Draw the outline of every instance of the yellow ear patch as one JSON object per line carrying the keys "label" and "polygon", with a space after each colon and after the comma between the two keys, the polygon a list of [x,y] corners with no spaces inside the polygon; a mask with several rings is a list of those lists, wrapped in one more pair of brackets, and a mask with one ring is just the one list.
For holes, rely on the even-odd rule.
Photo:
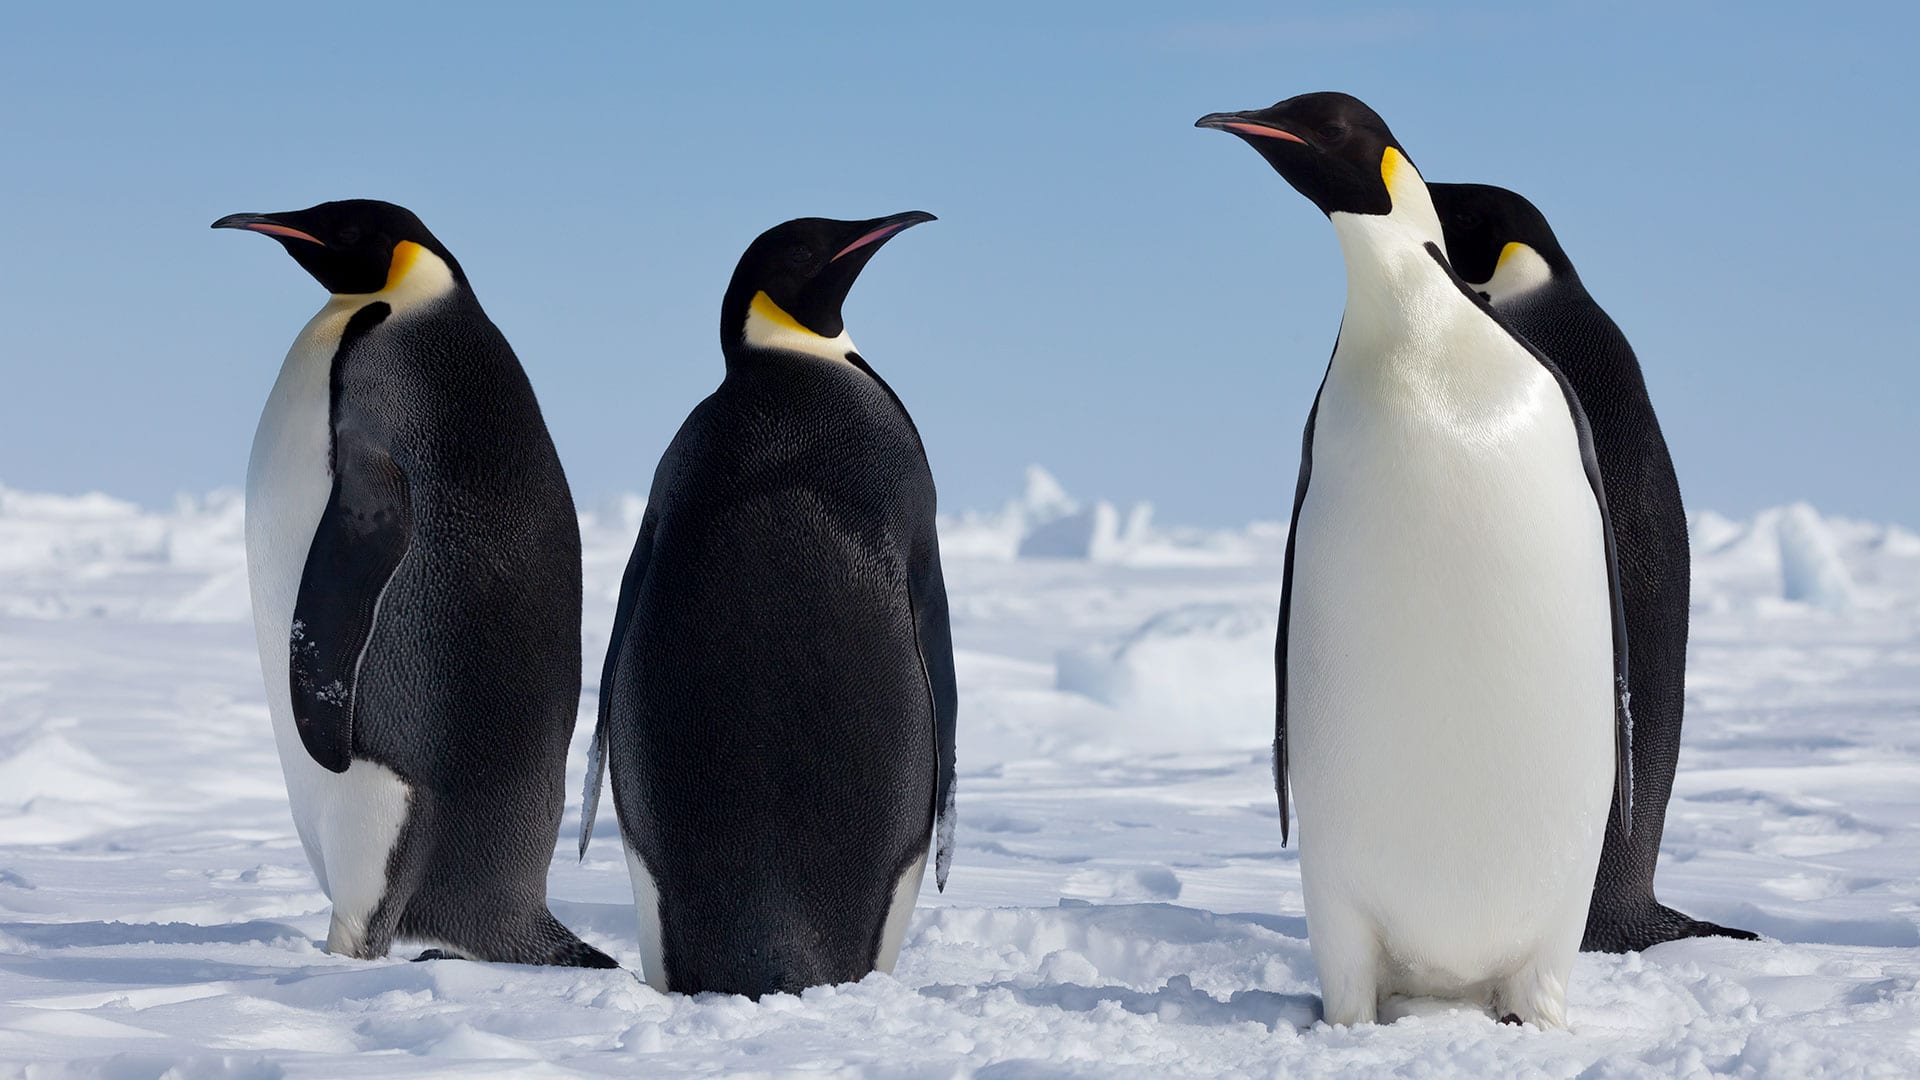
{"label": "yellow ear patch", "polygon": [[823,337],[802,324],[770,298],[764,291],[758,291],[753,297],[749,308],[750,317],[757,317],[781,329],[817,337]]}
{"label": "yellow ear patch", "polygon": [[385,291],[393,289],[403,281],[425,249],[419,244],[409,241],[402,241],[395,245],[391,258],[389,271],[384,287]]}
{"label": "yellow ear patch", "polygon": [[1495,268],[1496,272],[1507,262],[1510,257],[1515,257],[1531,250],[1528,245],[1517,242],[1508,242],[1503,247],[1497,259]]}
{"label": "yellow ear patch", "polygon": [[1396,148],[1388,146],[1383,153],[1380,168],[1383,183],[1390,195],[1393,193],[1395,175],[1405,160]]}

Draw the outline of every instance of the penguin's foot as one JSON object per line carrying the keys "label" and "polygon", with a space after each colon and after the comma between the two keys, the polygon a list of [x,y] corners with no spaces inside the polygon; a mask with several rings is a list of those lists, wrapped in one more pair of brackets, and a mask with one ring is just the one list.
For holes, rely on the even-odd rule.
{"label": "penguin's foot", "polygon": [[1322,1002],[1322,1018],[1330,1025],[1374,1024],[1378,1019],[1378,1003],[1372,991],[1357,991],[1345,993],[1329,993],[1323,989]]}
{"label": "penguin's foot", "polygon": [[542,962],[549,965],[607,969],[618,968],[618,962],[602,951],[582,941],[576,941],[558,949]]}
{"label": "penguin's foot", "polygon": [[436,948],[428,948],[415,957],[413,962],[420,962],[438,960],[462,960],[467,959],[459,954]]}
{"label": "penguin's foot", "polygon": [[1322,992],[1322,1017],[1330,1026],[1379,1023],[1381,999],[1379,945],[1371,924],[1352,910],[1324,908],[1316,914],[1319,921],[1315,923],[1312,954],[1318,969]]}
{"label": "penguin's foot", "polygon": [[1695,937],[1717,936],[1741,940],[1759,940],[1757,933],[1693,918],[1651,900],[1641,904],[1630,904],[1595,897],[1581,946],[1582,951],[1616,953],[1642,950],[1663,942]]}
{"label": "penguin's foot", "polygon": [[1529,964],[1499,986],[1495,1000],[1501,1023],[1531,1023],[1542,1029],[1560,1029],[1566,1027],[1564,978],[1544,962],[1536,961]]}
{"label": "penguin's foot", "polygon": [[542,944],[535,947],[544,954],[524,962],[548,965],[607,969],[618,968],[618,962],[602,951],[586,943],[552,917],[551,913],[543,909],[536,917],[535,924]]}
{"label": "penguin's foot", "polygon": [[1689,920],[1686,932],[1681,936],[1692,937],[1719,936],[1737,940],[1754,941],[1761,940],[1759,933],[1743,929],[1728,927],[1703,920]]}

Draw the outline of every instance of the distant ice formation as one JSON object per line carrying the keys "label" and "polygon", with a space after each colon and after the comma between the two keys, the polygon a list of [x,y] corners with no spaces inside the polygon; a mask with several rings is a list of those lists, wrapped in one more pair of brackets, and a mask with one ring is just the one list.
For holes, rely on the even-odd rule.
{"label": "distant ice formation", "polygon": [[1846,611],[1855,605],[1855,592],[1853,580],[1824,521],[1813,507],[1802,501],[1782,509],[1777,526],[1777,537],[1780,555],[1783,598],[1808,604],[1831,611]]}
{"label": "distant ice formation", "polygon": [[[67,496],[23,492],[0,486],[0,616],[47,618],[107,617],[167,622],[217,622],[250,618],[244,562],[244,503],[237,490],[183,497],[157,511],[97,493]],[[1841,612],[1888,603],[1884,579],[1905,580],[1920,554],[1920,535],[1899,527],[1822,516],[1805,502],[1767,510],[1743,521],[1703,511],[1691,520],[1694,604],[1710,609],[1765,607],[1783,613],[1812,610]],[[943,558],[950,560],[1061,560],[1139,568],[1240,565],[1262,575],[1275,572],[1284,551],[1286,525],[1259,521],[1237,528],[1207,529],[1164,525],[1147,502],[1128,505],[1076,499],[1049,471],[1030,465],[1022,493],[996,510],[943,515],[939,522]],[[584,504],[579,515],[588,574],[608,578],[611,602],[646,505],[644,496],[628,493]],[[1143,660],[1173,646],[1150,635],[1133,647]],[[1151,697],[1154,676],[1130,675],[1143,688],[1127,692]]]}
{"label": "distant ice formation", "polygon": [[1029,465],[1024,492],[995,512],[970,511],[941,518],[940,527],[942,550],[946,556],[998,559],[1069,559],[1096,563],[1167,566],[1243,564],[1278,559],[1284,542],[1284,527],[1257,524],[1240,530],[1157,529],[1152,504],[1140,501],[1124,508],[1104,499],[1085,504],[1074,498],[1049,471],[1038,465]]}

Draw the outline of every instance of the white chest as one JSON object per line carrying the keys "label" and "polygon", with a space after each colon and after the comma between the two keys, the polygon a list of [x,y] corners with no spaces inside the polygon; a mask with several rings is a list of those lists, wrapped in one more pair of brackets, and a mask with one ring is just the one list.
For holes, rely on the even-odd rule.
{"label": "white chest", "polygon": [[1565,397],[1552,375],[1440,275],[1409,262],[1406,279],[1355,289],[1316,415],[1311,479],[1296,533],[1288,665],[1288,728],[1310,910],[1358,911],[1380,933],[1380,945],[1422,992],[1446,991],[1518,963],[1543,941],[1577,941],[1608,807],[1613,762],[1611,605],[1602,527]]}

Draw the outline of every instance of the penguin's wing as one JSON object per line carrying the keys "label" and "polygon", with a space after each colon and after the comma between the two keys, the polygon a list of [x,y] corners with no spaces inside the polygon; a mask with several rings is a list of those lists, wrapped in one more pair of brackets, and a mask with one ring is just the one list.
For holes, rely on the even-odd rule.
{"label": "penguin's wing", "polygon": [[1610,591],[1615,684],[1614,691],[1616,762],[1616,804],[1620,811],[1623,834],[1631,833],[1633,777],[1632,772],[1632,724],[1628,672],[1628,643],[1625,613],[1614,532],[1589,421],[1573,387],[1557,364],[1512,327],[1481,294],[1460,278],[1436,243],[1428,242],[1424,247],[1458,289],[1552,375],[1562,391],[1576,432],[1584,470],[1601,520]]}
{"label": "penguin's wing", "polygon": [[[1290,808],[1288,786],[1287,688],[1288,684],[1287,666],[1295,547],[1300,511],[1308,490],[1312,466],[1312,449],[1320,393],[1318,389],[1303,432],[1300,465],[1284,554],[1282,588],[1275,648],[1276,694],[1276,736],[1274,746],[1274,769],[1282,831],[1283,848],[1288,842],[1290,830]],[[1324,374],[1320,390],[1326,383]],[[1336,335],[1335,353],[1339,343]]]}
{"label": "penguin's wing", "polygon": [[579,855],[582,860],[590,842],[602,785],[613,696],[618,669],[639,588],[645,576],[657,523],[657,499],[650,499],[630,559],[623,576],[612,629],[597,696],[597,719],[589,750],[587,773],[584,783],[579,845]]}
{"label": "penguin's wing", "polygon": [[297,596],[290,632],[290,690],[296,726],[308,754],[322,766],[336,773],[348,770],[353,750],[360,663],[378,618],[380,603],[392,575],[409,548],[413,522],[408,477],[390,455],[355,432],[351,423],[334,423],[334,481],[329,500],[311,541]]}
{"label": "penguin's wing", "polygon": [[936,532],[929,526],[924,541],[914,547],[908,569],[909,597],[915,624],[917,645],[932,707],[937,757],[935,795],[935,867],[937,888],[943,892],[951,862],[954,833],[954,778],[956,759],[957,688],[947,599]]}

